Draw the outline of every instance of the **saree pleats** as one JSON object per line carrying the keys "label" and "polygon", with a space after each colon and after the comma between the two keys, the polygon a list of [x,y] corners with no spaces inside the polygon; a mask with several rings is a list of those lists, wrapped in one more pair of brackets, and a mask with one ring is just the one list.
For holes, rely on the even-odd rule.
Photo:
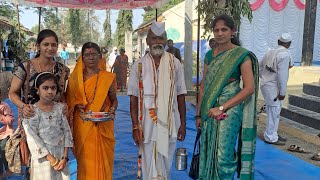
{"label": "saree pleats", "polygon": [[[208,112],[210,108],[220,106],[241,91],[239,79],[228,84],[227,81],[236,68],[242,63],[246,56],[250,57],[252,61],[255,78],[255,88],[257,92],[258,83],[257,64],[255,57],[251,55],[248,51],[240,47],[237,47],[217,56],[208,66],[208,74],[206,75],[203,101],[201,105],[202,131],[200,153],[200,160],[199,179],[208,180],[233,180],[237,168],[239,171],[240,179],[253,179],[253,164],[255,148],[256,128],[255,109],[256,93],[243,102],[227,110],[228,117],[224,120],[220,121],[208,117]],[[240,146],[237,154],[236,145],[239,133],[240,134],[239,139],[242,141],[238,144]]]}

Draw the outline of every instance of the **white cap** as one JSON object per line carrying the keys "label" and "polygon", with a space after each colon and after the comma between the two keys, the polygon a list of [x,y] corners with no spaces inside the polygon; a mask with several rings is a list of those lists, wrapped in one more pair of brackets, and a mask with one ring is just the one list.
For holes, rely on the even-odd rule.
{"label": "white cap", "polygon": [[117,47],[114,47],[113,49],[114,51],[117,50]]}
{"label": "white cap", "polygon": [[159,22],[153,21],[151,27],[151,31],[157,36],[161,36],[164,32],[165,34],[165,23],[163,22]]}
{"label": "white cap", "polygon": [[286,43],[293,41],[292,40],[292,38],[290,34],[288,33],[284,33],[280,36],[279,41]]}

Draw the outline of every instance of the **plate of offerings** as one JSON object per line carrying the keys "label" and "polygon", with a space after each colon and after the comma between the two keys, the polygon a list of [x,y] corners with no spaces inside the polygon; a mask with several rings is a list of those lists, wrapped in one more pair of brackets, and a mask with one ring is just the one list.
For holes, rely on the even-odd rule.
{"label": "plate of offerings", "polygon": [[107,112],[93,112],[90,110],[87,112],[81,113],[81,115],[80,115],[82,120],[96,122],[101,122],[108,121],[113,119],[112,114],[110,114]]}

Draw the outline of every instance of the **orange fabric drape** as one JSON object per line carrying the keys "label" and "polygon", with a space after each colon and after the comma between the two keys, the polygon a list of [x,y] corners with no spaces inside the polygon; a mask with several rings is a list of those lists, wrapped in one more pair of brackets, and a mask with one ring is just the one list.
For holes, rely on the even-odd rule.
{"label": "orange fabric drape", "polygon": [[[114,125],[113,121],[102,122],[96,123],[84,121],[80,118],[80,112],[74,108],[76,104],[84,104],[86,107],[86,111],[91,110],[95,112],[101,111],[102,106],[105,102],[108,106],[103,111],[107,112],[111,104],[108,95],[108,91],[112,83],[115,79],[115,74],[104,71],[100,71],[98,75],[93,76],[85,82],[83,80],[83,69],[82,58],[80,56],[74,70],[70,76],[67,91],[67,101],[68,105],[71,110],[70,119],[70,123],[73,131],[74,145],[73,151],[78,163],[77,179],[80,180],[90,179],[111,180],[112,176],[114,157],[114,147],[115,143],[114,132]],[[92,103],[87,102],[93,96],[95,87],[97,84],[95,97]]]}
{"label": "orange fabric drape", "polygon": [[99,62],[98,66],[100,70],[106,71],[107,67],[106,66],[106,59],[105,58],[101,58],[99,61]]}

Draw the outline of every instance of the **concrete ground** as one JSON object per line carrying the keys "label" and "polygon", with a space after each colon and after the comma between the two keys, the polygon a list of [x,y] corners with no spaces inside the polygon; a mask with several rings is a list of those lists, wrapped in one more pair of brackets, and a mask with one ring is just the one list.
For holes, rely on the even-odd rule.
{"label": "concrete ground", "polygon": [[[311,160],[312,156],[320,152],[320,138],[318,135],[320,131],[300,124],[287,119],[281,118],[278,130],[278,134],[283,137],[288,138],[285,146],[272,145],[279,149],[295,156],[305,161],[320,167],[320,161]],[[257,136],[262,140],[264,140],[263,135],[266,128],[266,113],[259,113],[259,117],[257,123],[258,126],[257,131]],[[292,145],[296,145],[302,148],[309,153],[300,153],[288,151],[288,148]],[[264,103],[261,99],[258,102],[258,110]]]}

